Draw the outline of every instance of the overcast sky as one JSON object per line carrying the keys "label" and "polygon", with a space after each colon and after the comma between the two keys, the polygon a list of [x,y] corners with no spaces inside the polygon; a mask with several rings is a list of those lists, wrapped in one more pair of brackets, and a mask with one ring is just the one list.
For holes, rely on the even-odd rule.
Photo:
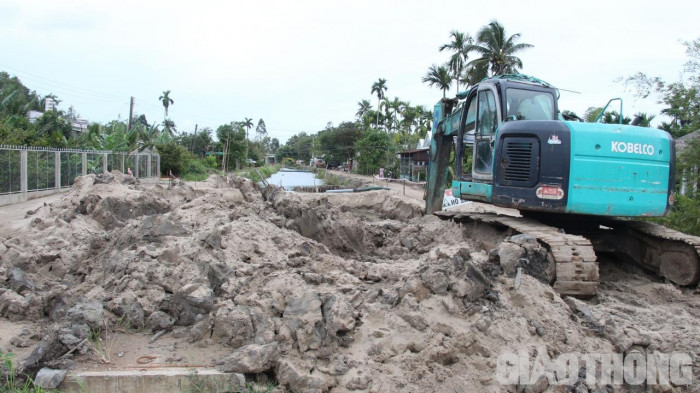
{"label": "overcast sky", "polygon": [[625,115],[640,111],[659,112],[654,99],[635,100],[616,79],[640,71],[678,81],[686,57],[682,42],[699,38],[700,7],[696,1],[428,1],[245,1],[62,1],[0,0],[0,70],[18,76],[25,85],[43,95],[54,93],[61,99],[60,110],[73,105],[83,118],[95,123],[128,118],[130,95],[136,98],[135,112],[146,115],[149,122],[163,121],[163,108],[157,98],[167,89],[174,100],[169,112],[179,131],[193,132],[195,126],[212,128],[247,117],[266,120],[269,135],[284,141],[300,131],[317,132],[331,122],[353,121],[360,100],[368,98],[375,108],[377,99],[370,94],[371,86],[379,77],[387,79],[388,95],[431,108],[442,96],[441,91],[420,82],[430,65],[444,63],[450,55],[437,49],[449,40],[453,28],[472,35],[495,18],[505,26],[507,34],[521,33],[521,41],[535,46],[519,54],[525,66],[522,71],[579,94],[562,92],[560,107],[582,114],[590,106],[602,106],[612,97],[625,96]]}

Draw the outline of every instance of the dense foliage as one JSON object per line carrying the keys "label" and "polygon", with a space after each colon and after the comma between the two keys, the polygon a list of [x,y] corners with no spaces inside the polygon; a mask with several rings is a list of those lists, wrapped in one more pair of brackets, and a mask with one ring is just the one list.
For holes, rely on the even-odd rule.
{"label": "dense foliage", "polygon": [[[57,109],[44,110],[47,98],[57,104],[61,102],[53,93],[43,98],[24,85],[19,79],[4,72],[0,72],[0,144],[62,148],[66,147],[124,152],[157,151],[161,156],[161,173],[193,179],[205,178],[212,170],[224,168],[240,168],[248,165],[247,157],[256,162],[263,162],[267,154],[274,153],[279,146],[279,140],[268,137],[264,120],[259,119],[255,140],[247,143],[246,132],[252,125],[252,118],[242,122],[232,122],[218,127],[214,138],[214,131],[208,127],[191,133],[185,132],[178,133],[176,124],[167,117],[174,103],[170,90],[166,90],[158,99],[163,106],[165,118],[161,124],[151,123],[143,114],[135,114],[130,122],[117,119],[104,124],[92,123],[85,129],[76,128],[74,124],[80,119],[73,106],[67,112]],[[36,119],[30,122],[30,114]]]}
{"label": "dense foliage", "polygon": [[662,122],[660,127],[675,137],[684,140],[677,152],[676,169],[676,201],[669,216],[662,219],[656,220],[672,228],[688,233],[700,236],[700,175],[698,171],[700,167],[700,141],[695,137],[700,128],[700,38],[690,42],[684,42],[688,59],[685,65],[681,80],[669,83],[658,77],[650,77],[640,72],[626,79],[627,85],[633,87],[637,95],[641,97],[647,97],[654,95],[658,98],[658,102],[664,105],[661,114],[666,116],[671,120]]}

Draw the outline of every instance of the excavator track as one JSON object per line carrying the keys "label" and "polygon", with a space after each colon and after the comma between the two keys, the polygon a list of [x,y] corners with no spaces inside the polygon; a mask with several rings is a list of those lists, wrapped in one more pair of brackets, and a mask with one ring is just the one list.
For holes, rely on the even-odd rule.
{"label": "excavator track", "polygon": [[562,233],[559,228],[547,225],[533,219],[500,215],[489,213],[467,214],[454,211],[440,211],[433,213],[441,218],[459,223],[466,223],[475,222],[506,227],[518,233],[532,235],[546,248],[555,261],[555,278],[552,286],[559,294],[580,297],[595,297],[599,280],[598,262],[593,245],[587,238],[579,235]]}
{"label": "excavator track", "polygon": [[650,222],[619,220],[609,220],[601,225],[612,229],[606,231],[601,229],[600,233],[591,233],[590,237],[597,252],[613,252],[635,262],[645,268],[679,285],[686,286],[696,285],[700,279],[700,237],[685,234]]}
{"label": "excavator track", "polygon": [[548,251],[550,256],[554,258],[555,276],[552,287],[560,294],[581,297],[595,296],[599,280],[598,262],[596,254],[611,253],[636,264],[676,284],[683,286],[694,286],[700,282],[700,237],[689,235],[649,222],[618,219],[605,219],[582,216],[578,217],[544,216],[542,220],[528,217],[517,217],[487,213],[464,213],[456,211],[441,211],[433,213],[438,217],[460,223],[480,223],[508,228],[517,233],[533,235]]}

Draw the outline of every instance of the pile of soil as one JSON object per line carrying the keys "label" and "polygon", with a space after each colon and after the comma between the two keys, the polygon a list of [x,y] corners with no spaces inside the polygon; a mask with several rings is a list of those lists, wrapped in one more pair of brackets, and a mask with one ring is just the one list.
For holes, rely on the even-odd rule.
{"label": "pile of soil", "polygon": [[[514,274],[504,274],[505,258],[544,258],[537,246],[505,233],[475,233],[475,229],[423,215],[421,202],[383,191],[346,194],[292,194],[272,187],[260,191],[258,185],[241,178],[218,178],[197,189],[178,181],[168,187],[142,185],[132,177],[116,173],[82,176],[62,199],[28,212],[25,226],[0,242],[0,314],[5,320],[35,326],[14,334],[1,351],[6,352],[25,347],[33,351],[21,360],[22,371],[30,374],[45,366],[64,369],[79,368],[97,360],[84,342],[96,333],[117,326],[129,332],[163,332],[179,355],[158,362],[188,366],[188,351],[203,350],[217,356],[210,360],[220,371],[244,374],[247,379],[274,378],[280,391],[456,391],[546,391],[546,377],[526,386],[500,384],[496,372],[499,354],[523,351],[530,354],[601,353],[640,351],[684,352],[691,355],[698,373],[700,301],[694,291],[659,282],[639,271],[626,271],[614,265],[605,268],[599,298],[587,302],[558,296],[550,286],[526,274],[515,283]],[[608,391],[609,387],[586,384],[584,369],[571,387],[577,391]],[[498,251],[507,242],[509,253]],[[670,333],[682,327],[683,335]]]}

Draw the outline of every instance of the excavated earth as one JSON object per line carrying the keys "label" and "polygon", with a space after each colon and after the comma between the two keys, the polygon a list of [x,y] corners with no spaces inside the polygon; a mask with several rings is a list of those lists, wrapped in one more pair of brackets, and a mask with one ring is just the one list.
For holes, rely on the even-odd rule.
{"label": "excavated earth", "polygon": [[[116,173],[79,177],[69,193],[28,213],[0,241],[0,352],[15,354],[21,371],[31,376],[43,367],[84,370],[129,368],[214,366],[221,371],[244,374],[249,381],[276,380],[276,391],[460,392],[541,391],[607,392],[612,391],[700,391],[700,297],[694,288],[680,288],[613,260],[601,261],[601,284],[598,297],[586,301],[558,296],[550,286],[525,273],[516,279],[513,265],[542,262],[547,253],[529,236],[465,226],[422,214],[422,201],[385,190],[342,194],[295,194],[271,187],[261,191],[256,184],[240,178],[212,178],[196,187],[180,182],[168,187],[140,185],[137,179]],[[544,377],[529,385],[501,384],[497,377],[498,355],[517,352],[553,357],[570,353],[682,352],[692,357],[693,384],[684,386],[604,385],[586,382],[584,368],[570,386],[549,386]],[[463,209],[484,209],[483,205],[472,204]]]}

